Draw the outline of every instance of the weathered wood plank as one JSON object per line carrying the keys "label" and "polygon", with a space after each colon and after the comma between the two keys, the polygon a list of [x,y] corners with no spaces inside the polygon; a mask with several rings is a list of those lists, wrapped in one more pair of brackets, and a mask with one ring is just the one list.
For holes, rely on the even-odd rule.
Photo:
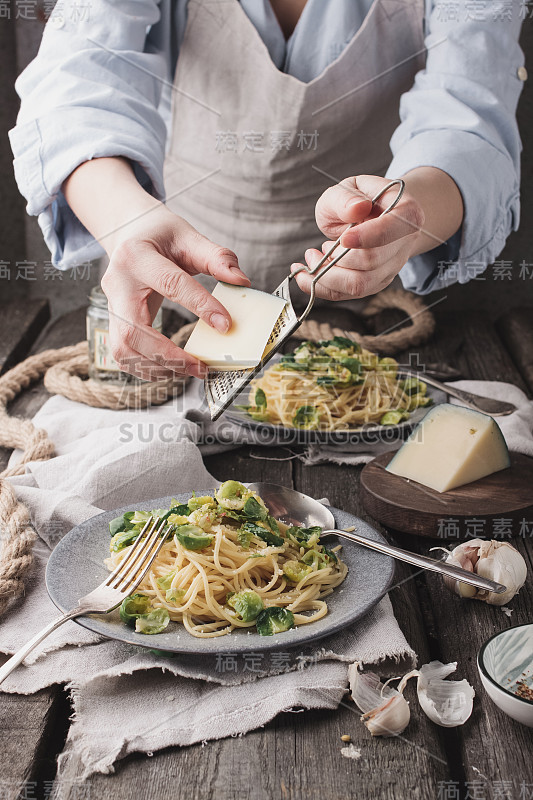
{"label": "weathered wood plank", "polygon": [[0,373],[5,372],[24,358],[50,318],[50,312],[48,299],[24,300],[15,298],[7,304],[3,302],[0,306]]}
{"label": "weathered wood plank", "polygon": [[64,729],[68,714],[60,697],[61,692],[56,686],[28,696],[11,695],[4,693],[0,693],[0,727],[4,737],[3,748],[2,767],[0,777],[0,796],[8,800],[19,800],[23,797],[36,798],[42,795],[44,780],[53,778],[55,768],[54,759],[49,757],[44,746],[55,733],[59,734],[60,741],[64,740]]}
{"label": "weathered wood plank", "polygon": [[[426,595],[424,606],[425,625],[434,629],[440,660],[458,662],[456,679],[466,678],[475,688],[474,714],[464,727],[455,729],[458,750],[465,767],[464,781],[473,782],[478,781],[484,792],[478,791],[478,796],[497,797],[497,786],[503,787],[505,781],[509,782],[508,797],[520,797],[521,783],[533,785],[533,766],[531,758],[532,739],[530,730],[511,719],[495,706],[482,686],[476,663],[477,654],[483,642],[498,631],[520,623],[531,621],[531,610],[533,602],[533,551],[531,539],[517,538],[512,543],[524,554],[528,567],[528,579],[518,596],[508,603],[513,615],[509,619],[500,607],[485,605],[478,601],[464,600],[450,593],[438,576],[428,573],[420,583],[420,591]],[[406,540],[402,538],[403,545],[407,547]],[[429,552],[427,546],[422,552]]]}
{"label": "weathered wood plank", "polygon": [[507,312],[496,321],[496,328],[512,357],[523,378],[533,394],[533,308],[519,308]]}
{"label": "weathered wood plank", "polygon": [[[476,697],[473,715],[464,727],[442,732],[442,736],[452,764],[454,753],[458,768],[450,786],[450,792],[457,790],[464,797],[470,789],[470,795],[485,798],[499,797],[506,789],[509,797],[520,796],[522,783],[533,784],[533,771],[530,757],[531,737],[528,729],[511,720],[493,704],[481,685],[476,664],[477,653],[483,642],[497,631],[519,623],[529,621],[533,590],[532,569],[533,539],[533,520],[527,520],[523,536],[513,539],[513,544],[522,552],[528,564],[528,580],[518,597],[511,601],[512,617],[508,618],[499,607],[486,606],[478,601],[463,600],[449,593],[439,576],[423,572],[416,580],[425,630],[430,640],[433,659],[458,662],[457,678],[465,677],[474,686]],[[466,315],[446,314],[439,317],[438,340],[421,348],[421,358],[448,359],[451,348],[455,346],[454,366],[459,366],[465,376],[483,380],[505,380],[527,391],[527,387],[509,352],[490,323],[479,312]],[[396,533],[400,546],[426,553],[432,545],[418,538]],[[492,529],[485,532],[489,537],[494,535]]]}

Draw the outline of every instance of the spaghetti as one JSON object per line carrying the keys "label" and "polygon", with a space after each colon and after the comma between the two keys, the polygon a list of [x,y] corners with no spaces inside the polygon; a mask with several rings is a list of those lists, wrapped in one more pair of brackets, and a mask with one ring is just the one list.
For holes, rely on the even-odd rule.
{"label": "spaghetti", "polygon": [[[182,623],[192,636],[204,638],[223,636],[238,628],[256,627],[262,635],[279,632],[295,625],[309,624],[325,616],[328,610],[325,598],[345,579],[347,568],[334,551],[320,544],[320,527],[304,528],[286,525],[272,518],[260,496],[235,481],[226,481],[213,496],[192,497],[187,504],[175,505],[165,513],[172,530],[134,597],[123,602],[120,616],[140,633],[159,633],[170,620]],[[111,556],[105,563],[111,570],[126,556],[149,515],[163,515],[161,510],[152,512],[130,512],[112,523]]]}
{"label": "spaghetti", "polygon": [[252,383],[248,406],[241,406],[253,419],[289,427],[332,431],[353,429],[369,423],[394,425],[408,418],[412,410],[433,402],[426,395],[426,384],[414,378],[402,380],[398,377],[398,364],[394,358],[381,358],[343,336],[318,343],[306,341],[292,353],[282,356],[280,363],[265,370],[262,376]]}

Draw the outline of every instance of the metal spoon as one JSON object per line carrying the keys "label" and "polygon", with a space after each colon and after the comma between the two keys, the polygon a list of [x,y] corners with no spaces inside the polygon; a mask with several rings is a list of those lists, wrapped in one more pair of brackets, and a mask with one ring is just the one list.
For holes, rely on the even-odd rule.
{"label": "metal spoon", "polygon": [[372,540],[357,533],[335,529],[335,522],[332,512],[320,502],[298,491],[275,484],[258,482],[249,484],[249,488],[257,492],[264,501],[272,516],[286,523],[306,527],[317,525],[323,528],[321,539],[327,536],[335,535],[376,551],[427,570],[443,574],[470,585],[496,593],[503,593],[508,587],[458,567],[430,557],[417,554],[391,545],[387,543]]}

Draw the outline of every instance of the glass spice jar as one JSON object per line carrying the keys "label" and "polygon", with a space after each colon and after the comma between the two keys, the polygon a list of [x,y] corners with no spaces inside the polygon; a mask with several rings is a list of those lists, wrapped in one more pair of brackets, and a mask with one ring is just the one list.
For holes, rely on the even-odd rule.
{"label": "glass spice jar", "polygon": [[[142,382],[134,376],[120,370],[110,351],[109,334],[109,318],[107,298],[99,285],[90,290],[90,304],[87,310],[87,337],[89,348],[89,378],[107,383],[121,385],[129,383],[135,384]],[[158,332],[162,332],[162,312],[160,307],[157,313],[152,326]]]}

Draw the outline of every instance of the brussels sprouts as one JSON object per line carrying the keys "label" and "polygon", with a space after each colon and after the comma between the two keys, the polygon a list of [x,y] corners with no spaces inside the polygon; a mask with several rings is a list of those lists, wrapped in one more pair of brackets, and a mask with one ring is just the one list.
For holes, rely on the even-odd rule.
{"label": "brussels sprouts", "polygon": [[238,593],[233,593],[228,597],[227,602],[245,622],[254,621],[264,607],[262,599],[254,590],[246,590]]}
{"label": "brussels sprouts", "polygon": [[175,513],[168,515],[168,523],[172,525],[179,525],[186,524],[190,521],[188,515],[184,515]]}
{"label": "brussels sprouts", "polygon": [[421,394],[415,394],[410,396],[408,408],[410,411],[414,410],[419,407],[425,407],[431,405],[433,402],[432,398],[425,396]]}
{"label": "brussels sprouts", "polygon": [[[316,549],[311,549],[304,554],[301,559],[304,564],[311,566],[313,571],[316,571],[330,566],[331,556],[324,550],[320,551]],[[336,562],[337,560],[333,553],[333,558]]]}
{"label": "brussels sprouts", "polygon": [[266,521],[269,526],[273,532],[278,533],[279,533],[279,527],[278,523],[276,519],[270,515],[268,515],[266,519]]}
{"label": "brussels sprouts", "polygon": [[405,410],[401,409],[396,410],[388,411],[379,419],[379,424],[384,425],[394,425],[398,424],[403,420],[407,419],[409,415]]}
{"label": "brussels sprouts", "polygon": [[113,536],[110,543],[110,548],[111,552],[117,552],[134,543],[140,534],[140,530],[135,529],[127,531],[120,531]]}
{"label": "brussels sprouts", "polygon": [[167,626],[170,620],[168,610],[164,608],[157,608],[149,612],[149,613],[138,616],[135,622],[135,632],[149,635],[161,633]]}
{"label": "brussels sprouts", "polygon": [[248,489],[240,482],[232,480],[227,480],[218,489],[215,494],[216,499],[222,507],[232,510],[242,510],[244,506],[247,497],[250,493]]}
{"label": "brussels sprouts", "polygon": [[425,395],[427,389],[427,385],[423,382],[415,378],[409,377],[399,382],[400,386],[404,392],[409,395],[413,395],[418,394]]}
{"label": "brussels sprouts", "polygon": [[197,551],[204,549],[212,543],[213,536],[204,532],[200,527],[190,524],[177,526],[176,532],[176,536],[181,545],[187,549]]}
{"label": "brussels sprouts", "polygon": [[393,377],[396,376],[398,369],[398,362],[393,358],[388,357],[384,357],[379,360],[378,365],[378,369],[381,371],[386,372]]}
{"label": "brussels sprouts", "polygon": [[362,367],[360,359],[349,357],[339,359],[341,366],[348,369],[352,375],[359,375],[362,371]]}
{"label": "brussels sprouts", "polygon": [[245,531],[250,533],[264,541],[269,545],[279,547],[285,545],[285,539],[275,534],[263,527],[255,524],[252,522],[245,522],[243,526]]}
{"label": "brussels sprouts", "polygon": [[303,429],[311,429],[319,427],[320,415],[318,409],[312,405],[304,405],[299,408],[293,417],[292,422],[295,427]]}
{"label": "brussels sprouts", "polygon": [[246,501],[242,510],[242,514],[250,520],[265,520],[268,515],[267,509],[257,501],[256,497],[250,496]]}
{"label": "brussels sprouts", "polygon": [[322,544],[322,549],[325,554],[335,563],[338,563],[338,558],[335,552],[331,550],[323,545]]}
{"label": "brussels sprouts", "polygon": [[188,523],[199,527],[206,532],[210,532],[217,519],[217,509],[206,504],[192,512],[184,521],[185,524]]}
{"label": "brussels sprouts", "polygon": [[286,631],[294,626],[294,614],[288,609],[280,607],[269,607],[260,612],[256,620],[256,626],[258,633],[262,636],[267,636]]}
{"label": "brussels sprouts", "polygon": [[255,406],[259,409],[260,408],[267,408],[267,400],[266,395],[263,389],[257,388],[254,399]]}
{"label": "brussels sprouts", "polygon": [[237,531],[237,539],[239,544],[241,548],[245,549],[249,549],[254,534],[252,530],[244,529],[246,528],[242,527]]}
{"label": "brussels sprouts", "polygon": [[130,512],[126,512],[120,516],[112,520],[109,524],[110,535],[115,536],[119,532],[121,532],[129,530],[133,527],[133,523],[131,521],[135,513],[134,510]]}
{"label": "brussels sprouts", "polygon": [[332,340],[331,339],[331,344],[335,345],[341,349],[354,349],[354,351],[359,352],[361,349],[360,345],[356,342],[346,337],[334,336]]}
{"label": "brussels sprouts", "polygon": [[188,503],[182,504],[178,503],[174,500],[173,500],[170,507],[169,514],[175,514],[188,516],[191,510]]}
{"label": "brussels sprouts", "polygon": [[295,362],[300,364],[305,363],[310,359],[316,350],[316,346],[311,341],[305,341],[294,350],[293,358]]}
{"label": "brussels sprouts", "polygon": [[322,529],[320,526],[312,526],[307,528],[295,526],[292,526],[287,529],[286,534],[289,537],[293,538],[298,544],[307,548],[311,548],[318,544]]}
{"label": "brussels sprouts", "polygon": [[205,505],[207,505],[214,508],[216,506],[216,502],[213,497],[208,495],[196,497],[194,494],[188,502],[189,513],[198,509]]}
{"label": "brussels sprouts", "polygon": [[134,627],[136,619],[140,616],[148,613],[151,608],[150,598],[141,594],[136,594],[126,597],[122,602],[119,611],[120,617],[125,623],[131,627]]}
{"label": "brussels sprouts", "polygon": [[267,403],[266,393],[261,388],[257,388],[254,397],[254,404],[246,407],[246,411],[252,419],[262,422],[268,420]]}
{"label": "brussels sprouts", "polygon": [[164,590],[168,590],[171,586],[172,581],[176,573],[176,570],[174,570],[169,573],[165,575],[158,578],[156,582],[160,588]]}
{"label": "brussels sprouts", "polygon": [[172,581],[176,573],[176,569],[167,574],[157,579],[158,586],[165,591],[165,597],[168,602],[177,602],[183,598],[186,593],[186,589],[171,588]]}
{"label": "brussels sprouts", "polygon": [[295,560],[289,560],[284,563],[283,568],[283,573],[291,582],[298,583],[304,578],[312,572],[312,567],[302,562],[299,562]]}
{"label": "brussels sprouts", "polygon": [[181,601],[186,593],[186,589],[170,588],[166,589],[165,598],[167,602],[177,602]]}

